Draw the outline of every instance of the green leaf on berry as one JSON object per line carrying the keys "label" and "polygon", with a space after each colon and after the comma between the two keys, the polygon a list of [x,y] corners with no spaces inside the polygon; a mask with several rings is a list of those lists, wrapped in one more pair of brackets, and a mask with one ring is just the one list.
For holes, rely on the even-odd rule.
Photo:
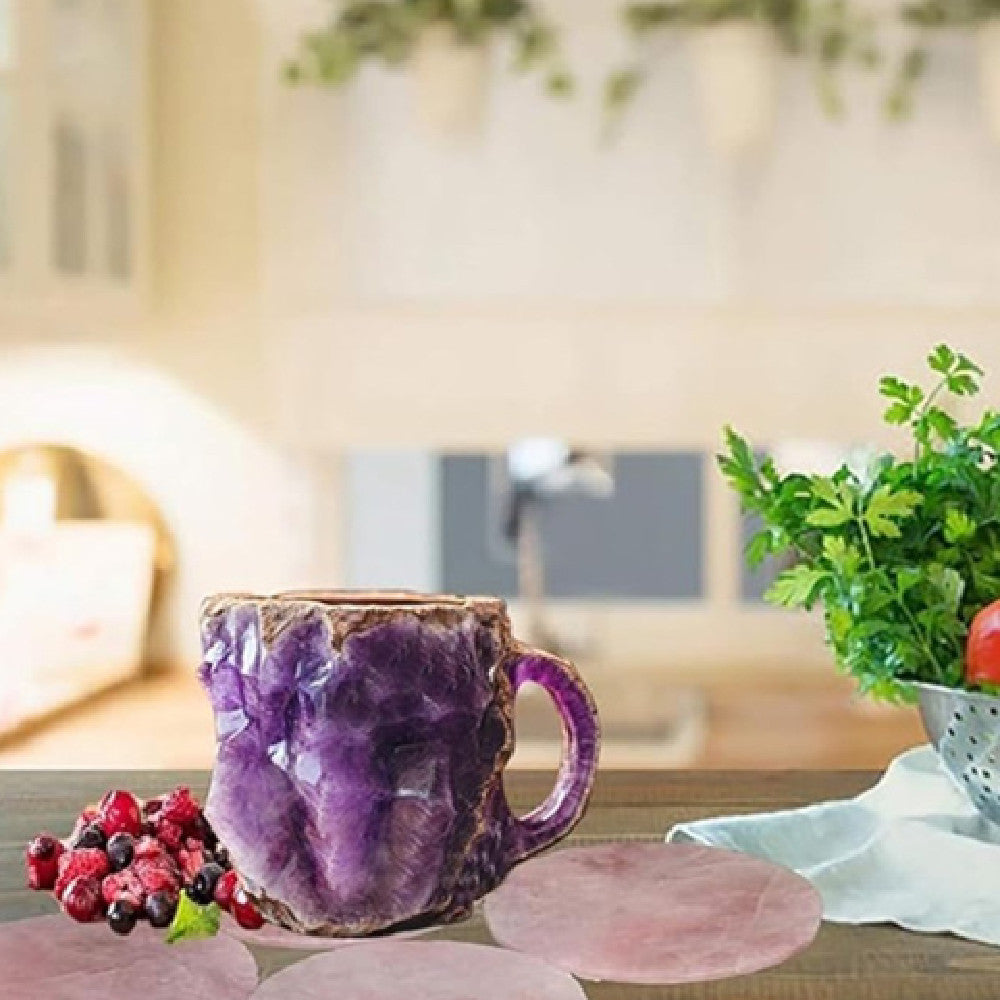
{"label": "green leaf on berry", "polygon": [[175,916],[167,931],[166,942],[170,944],[185,940],[194,940],[214,937],[219,931],[221,911],[216,903],[201,905],[193,901],[186,892],[180,892]]}

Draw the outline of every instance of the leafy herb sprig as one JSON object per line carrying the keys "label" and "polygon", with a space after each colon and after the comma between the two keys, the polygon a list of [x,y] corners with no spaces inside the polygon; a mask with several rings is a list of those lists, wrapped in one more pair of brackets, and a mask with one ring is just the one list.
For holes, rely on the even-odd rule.
{"label": "leafy herb sprig", "polygon": [[717,457],[721,471],[740,496],[744,510],[759,515],[764,527],[748,542],[747,559],[756,568],[769,556],[792,556],[796,564],[778,576],[765,597],[774,604],[789,607],[823,606],[827,638],[840,668],[855,678],[862,693],[892,701],[913,701],[912,680],[964,687],[964,655],[967,632],[974,614],[1000,596],[1000,412],[987,409],[975,423],[962,425],[944,407],[949,397],[970,397],[978,392],[983,371],[966,356],[941,343],[926,359],[936,381],[928,388],[887,375],[878,388],[886,403],[885,422],[910,429],[913,457],[879,456],[863,471],[843,465],[832,477],[780,472],[771,457],[758,458],[746,440],[729,427],[725,432],[725,450]]}

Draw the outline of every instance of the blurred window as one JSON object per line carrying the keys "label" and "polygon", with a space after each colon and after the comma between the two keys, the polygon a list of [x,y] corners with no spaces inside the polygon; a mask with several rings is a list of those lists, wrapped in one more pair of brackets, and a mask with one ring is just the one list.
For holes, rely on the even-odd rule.
{"label": "blurred window", "polygon": [[[355,587],[395,586],[463,593],[493,593],[509,597],[517,596],[518,574],[515,546],[508,534],[510,490],[504,458],[486,453],[441,455],[430,451],[384,449],[353,452],[347,456],[345,470],[347,583]],[[551,599],[700,602],[706,598],[704,494],[705,455],[698,452],[628,452],[608,456],[608,468],[615,487],[609,496],[561,495],[546,498],[536,510],[544,567],[544,596]]]}
{"label": "blurred window", "polygon": [[113,278],[126,279],[130,272],[130,258],[129,193],[127,159],[125,138],[121,128],[110,126],[105,130],[102,155],[103,182],[105,187],[106,225],[107,234],[106,253],[106,266],[108,274]]}
{"label": "blurred window", "polygon": [[13,27],[12,4],[11,0],[0,0],[0,73],[10,71],[13,67]]}
{"label": "blurred window", "polygon": [[[611,464],[615,492],[611,497],[561,496],[543,504],[539,515],[547,597],[569,600],[605,599],[610,600],[696,601],[704,598],[704,543],[703,454],[697,453],[622,452],[614,455]],[[443,588],[448,591],[497,593],[513,597],[517,590],[514,551],[502,534],[506,473],[502,464],[487,456],[464,455],[443,457],[441,521]]]}
{"label": "blurred window", "polygon": [[53,185],[52,262],[59,272],[70,275],[93,274],[125,280],[131,272],[130,163],[129,125],[130,119],[129,81],[134,68],[128,5],[121,0],[52,0],[49,67],[55,104],[53,123]]}
{"label": "blurred window", "polygon": [[83,274],[87,266],[87,157],[86,140],[81,127],[67,116],[56,121],[53,133],[54,153],[54,231],[53,238],[54,262],[57,269],[66,274]]}

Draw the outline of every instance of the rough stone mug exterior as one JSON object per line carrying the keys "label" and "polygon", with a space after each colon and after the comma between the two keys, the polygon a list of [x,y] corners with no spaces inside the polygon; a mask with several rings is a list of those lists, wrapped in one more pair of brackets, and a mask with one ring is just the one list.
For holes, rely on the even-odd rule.
{"label": "rough stone mug exterior", "polygon": [[[217,833],[229,849],[250,895],[268,919],[296,931],[329,935],[363,935],[399,925],[459,919],[517,863],[568,833],[584,811],[598,762],[599,728],[593,699],[571,664],[525,647],[513,638],[504,603],[497,599],[390,592],[292,592],[265,597],[236,593],[209,598],[202,608],[203,663],[199,673],[216,715],[217,756],[206,811]],[[506,801],[501,775],[514,747],[513,709],[516,691],[525,681],[536,681],[551,694],[564,725],[564,756],[551,797],[525,817],[514,816]]]}

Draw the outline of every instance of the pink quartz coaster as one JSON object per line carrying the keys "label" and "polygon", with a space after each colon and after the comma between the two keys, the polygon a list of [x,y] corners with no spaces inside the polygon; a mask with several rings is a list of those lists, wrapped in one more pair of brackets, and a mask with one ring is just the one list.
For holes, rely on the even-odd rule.
{"label": "pink quartz coaster", "polygon": [[441,928],[433,926],[372,937],[327,937],[297,933],[269,923],[257,930],[244,929],[230,916],[224,914],[220,927],[221,932],[248,944],[262,947],[312,951],[331,951],[346,947],[361,945],[369,945],[380,942],[409,939]]}
{"label": "pink quartz coaster", "polygon": [[569,976],[527,956],[491,947],[453,942],[382,941],[365,947],[351,947],[312,957],[291,966],[262,983],[252,1000],[471,1000],[586,1000],[581,987]]}
{"label": "pink quartz coaster", "polygon": [[0,924],[0,995],[6,1000],[109,1000],[116,998],[140,998],[146,1000],[247,1000],[257,983],[257,970],[253,957],[241,943],[224,936],[169,945],[164,943],[164,932],[141,924],[126,938],[114,934],[105,923],[80,924],[61,914]]}
{"label": "pink quartz coaster", "polygon": [[485,901],[485,915],[495,940],[583,978],[649,984],[674,984],[719,979],[749,973],[779,964],[811,943],[821,922],[822,900],[809,882],[792,872],[749,855],[692,844],[617,844],[559,851],[521,865]]}

